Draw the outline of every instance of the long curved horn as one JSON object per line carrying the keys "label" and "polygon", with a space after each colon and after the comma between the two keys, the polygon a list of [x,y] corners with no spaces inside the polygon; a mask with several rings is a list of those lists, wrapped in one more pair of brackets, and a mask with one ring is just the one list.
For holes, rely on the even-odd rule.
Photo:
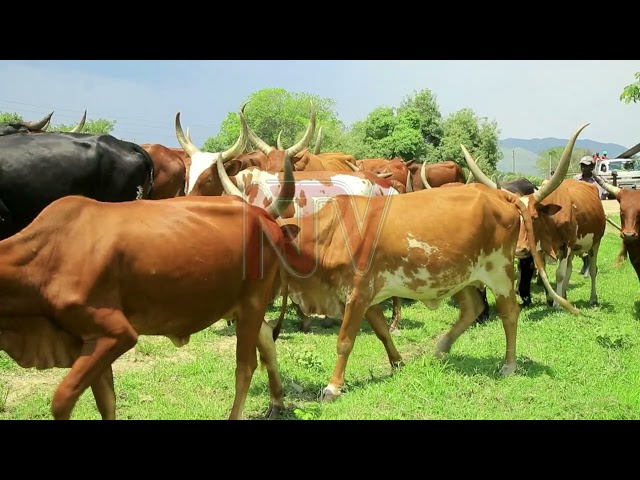
{"label": "long curved horn", "polygon": [[283,148],[281,140],[281,135],[283,132],[283,130],[279,130],[281,131],[278,134],[276,144],[276,148],[279,150],[283,150]]}
{"label": "long curved horn", "polygon": [[175,120],[175,127],[176,135],[177,139],[181,146],[190,157],[197,153],[201,152],[191,141],[186,139],[183,132],[181,125],[180,118],[180,112],[177,112]]}
{"label": "long curved horn", "polygon": [[361,171],[360,170],[357,166],[348,161],[344,162],[354,171],[357,172]]}
{"label": "long curved horn", "polygon": [[556,189],[562,183],[570,165],[571,157],[576,140],[581,131],[590,124],[586,123],[576,130],[576,131],[569,140],[564,150],[561,158],[554,174],[547,184],[542,185],[538,191],[534,192],[534,198],[537,203],[541,202]]}
{"label": "long curved horn", "polygon": [[608,183],[603,179],[597,175],[593,175],[595,181],[604,189],[608,192],[613,195],[617,198],[617,197],[621,190],[621,188]]}
{"label": "long curved horn", "polygon": [[428,182],[426,176],[426,162],[423,162],[420,172],[421,179],[425,188],[428,189],[432,189],[432,188]]}
{"label": "long curved horn", "polygon": [[393,176],[393,172],[384,172],[376,174],[379,178],[388,178],[392,176]]}
{"label": "long curved horn", "polygon": [[232,182],[224,167],[224,162],[223,164],[222,158],[218,157],[215,161],[219,177],[220,178],[224,193],[227,195],[232,195],[237,196],[244,199],[243,194],[233,181]]}
{"label": "long curved horn", "polygon": [[87,109],[85,109],[83,116],[80,121],[73,129],[68,132],[70,133],[80,133],[84,127],[86,121]]}
{"label": "long curved horn", "polygon": [[314,147],[314,154],[317,155],[320,153],[321,146],[322,140],[322,126],[321,126],[318,131]]}
{"label": "long curved horn", "polygon": [[468,184],[472,183],[473,179],[475,178],[472,172],[470,172],[466,182],[466,184]]}
{"label": "long curved horn", "polygon": [[316,119],[316,111],[315,106],[311,100],[310,103],[310,118],[308,126],[302,139],[298,142],[292,146],[287,149],[286,151],[292,158],[302,151],[304,148],[308,147],[311,140],[313,136],[315,131]]}
{"label": "long curved horn", "polygon": [[186,132],[186,138],[191,144],[192,142],[192,140],[190,134],[190,127],[187,127]]}
{"label": "long curved horn", "polygon": [[54,112],[53,111],[38,121],[34,121],[22,122],[22,125],[30,131],[41,131],[49,122]]}
{"label": "long curved horn", "polygon": [[405,188],[405,193],[411,193],[414,191],[413,188],[412,184],[411,171],[408,171],[406,183]]}
{"label": "long curved horn", "polygon": [[48,120],[46,124],[41,130],[43,131],[47,131],[50,126],[50,120]]}
{"label": "long curved horn", "polygon": [[[248,131],[247,133],[249,142],[253,144],[257,148],[262,151],[265,155],[269,155],[275,148],[269,145],[256,134],[252,129],[248,127]],[[244,110],[249,101],[247,101],[241,106],[240,113],[244,115]]]}
{"label": "long curved horn", "polygon": [[471,155],[463,144],[460,144],[462,150],[467,164],[473,176],[481,183],[489,187],[494,189],[498,188],[496,184],[483,173]]}

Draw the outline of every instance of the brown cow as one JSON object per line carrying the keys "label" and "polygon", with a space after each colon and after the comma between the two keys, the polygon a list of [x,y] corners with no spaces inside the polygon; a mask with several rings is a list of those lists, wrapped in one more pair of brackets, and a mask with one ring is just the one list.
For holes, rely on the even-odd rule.
{"label": "brown cow", "polygon": [[154,188],[150,199],[156,199],[171,198],[185,195],[186,185],[187,179],[186,166],[180,155],[173,149],[164,146],[160,144],[146,144],[139,145],[149,153],[154,165]]}
{"label": "brown cow", "polygon": [[445,184],[457,182],[466,183],[464,172],[460,166],[456,162],[450,161],[438,162],[440,163],[430,164],[423,163],[422,165],[413,164],[408,167],[412,173],[414,191],[418,191],[429,188],[439,187]]}
{"label": "brown cow", "polygon": [[[597,259],[600,243],[605,231],[606,218],[596,185],[572,179],[564,179],[568,170],[575,142],[580,132],[590,124],[585,124],[576,131],[565,148],[558,166],[552,178],[532,194],[519,196],[526,205],[532,218],[536,237],[539,243],[539,249],[553,259],[557,259],[558,263],[556,272],[557,294],[565,298],[572,271],[572,263],[574,256],[589,253],[589,271],[591,278],[590,305],[597,305],[598,301],[596,289]],[[468,151],[463,149],[469,167],[477,180],[492,188],[498,188],[479,168]],[[532,256],[526,240],[526,232],[522,230],[516,253],[517,258],[526,258]],[[547,294],[547,303],[558,306],[557,301],[553,302],[551,297]]]}
{"label": "brown cow", "polygon": [[[235,320],[237,339],[236,393],[229,419],[241,419],[249,386],[257,364],[256,347],[268,373],[271,398],[269,413],[273,415],[283,408],[283,391],[279,375],[271,328],[263,320],[267,305],[279,291],[280,255],[285,239],[275,219],[292,200],[291,183],[285,183],[281,198],[266,210],[252,206],[235,197],[182,197],[160,200],[139,200],[121,203],[103,203],[81,196],[67,196],[48,205],[30,225],[17,234],[0,242],[0,348],[24,368],[70,368],[52,398],[52,412],[54,419],[69,419],[78,399],[90,386],[102,419],[115,419],[115,400],[112,363],[136,344],[139,335],[160,335],[170,338],[177,347],[185,345],[192,335],[221,319]],[[292,167],[287,160],[286,177],[291,179]],[[224,153],[217,153],[218,161],[224,161]]]}
{"label": "brown cow", "polygon": [[[323,400],[329,400],[340,395],[348,358],[364,317],[385,347],[392,368],[402,362],[384,318],[380,302],[394,296],[422,301],[431,309],[436,309],[445,298],[453,297],[461,309],[458,321],[437,343],[436,354],[440,358],[483,310],[477,287],[484,284],[493,291],[506,336],[505,363],[501,372],[507,376],[516,370],[516,327],[520,309],[515,297],[513,263],[522,215],[530,244],[535,245],[532,222],[526,206],[510,193],[478,185],[473,188],[450,188],[426,190],[409,194],[383,197],[338,196],[313,216],[283,220],[287,224],[298,226],[299,232],[296,241],[285,247],[288,269],[287,281],[289,294],[305,313],[322,313],[343,318],[337,341],[337,363],[331,380],[323,392]],[[562,305],[573,313],[580,313],[577,309],[556,295],[543,271],[543,278],[550,293]],[[418,222],[406,222],[406,214],[418,209],[430,212]],[[532,248],[536,265],[542,264],[539,254]]]}
{"label": "brown cow", "polygon": [[599,185],[616,198],[620,206],[620,212],[621,226],[619,227],[611,222],[615,226],[620,230],[622,242],[622,248],[616,263],[622,263],[628,257],[640,281],[640,191],[631,189],[624,189],[610,184],[600,177],[594,174],[594,178]]}

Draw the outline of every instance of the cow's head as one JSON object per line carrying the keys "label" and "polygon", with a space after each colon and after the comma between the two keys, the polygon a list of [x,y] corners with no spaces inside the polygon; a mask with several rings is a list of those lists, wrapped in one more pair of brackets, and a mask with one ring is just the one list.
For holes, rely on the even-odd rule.
{"label": "cow's head", "polygon": [[215,164],[218,159],[231,176],[235,175],[240,171],[242,164],[232,159],[244,150],[247,139],[247,125],[244,116],[240,113],[241,127],[240,136],[232,147],[226,151],[213,153],[203,152],[196,147],[184,134],[180,122],[180,112],[177,112],[175,122],[176,134],[178,141],[191,160],[188,185],[185,191],[185,195],[221,195],[223,191],[222,185]]}
{"label": "cow's head", "polygon": [[[302,138],[291,147],[284,150],[278,139],[278,146],[274,147],[268,144],[257,135],[252,129],[248,127],[248,140],[258,150],[237,156],[237,160],[247,167],[252,165],[268,171],[275,172],[283,171],[284,167],[284,159],[287,153],[294,164],[301,159],[300,154],[308,147],[315,131],[316,119],[316,115],[315,106],[310,101],[310,120],[307,128]],[[248,102],[244,103],[241,108],[241,114],[244,114],[244,109]]]}
{"label": "cow's head", "polygon": [[[531,216],[534,229],[534,235],[539,246],[538,249],[555,259],[557,254],[554,248],[554,238],[557,234],[557,228],[553,217],[562,210],[562,205],[555,203],[554,193],[562,183],[570,165],[571,157],[575,143],[581,131],[590,124],[584,124],[570,138],[552,178],[532,194],[519,196],[520,200],[525,204]],[[467,149],[461,145],[468,166],[475,178],[481,183],[492,188],[508,191],[492,181],[482,172]],[[517,258],[525,258],[531,255],[527,240],[526,232],[521,218],[520,231],[515,254]]]}
{"label": "cow's head", "polygon": [[640,190],[623,189],[608,183],[598,176],[594,175],[595,181],[603,188],[610,193],[615,196],[620,206],[621,232],[621,237],[625,243],[637,242],[640,237]]}

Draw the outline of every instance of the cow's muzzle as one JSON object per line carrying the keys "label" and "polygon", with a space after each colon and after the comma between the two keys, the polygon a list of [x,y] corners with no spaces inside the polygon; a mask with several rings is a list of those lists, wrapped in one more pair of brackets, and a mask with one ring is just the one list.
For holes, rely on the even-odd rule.
{"label": "cow's muzzle", "polygon": [[522,259],[531,257],[531,253],[529,249],[527,248],[516,248],[515,253],[515,257],[518,259]]}
{"label": "cow's muzzle", "polygon": [[623,231],[621,235],[621,239],[622,238],[624,242],[631,242],[638,241],[639,237],[637,232],[633,231]]}

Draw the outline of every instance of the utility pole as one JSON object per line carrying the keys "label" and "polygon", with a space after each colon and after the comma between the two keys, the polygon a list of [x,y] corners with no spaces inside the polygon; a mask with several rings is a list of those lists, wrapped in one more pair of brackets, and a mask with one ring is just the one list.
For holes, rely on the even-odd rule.
{"label": "utility pole", "polygon": [[516,174],[516,165],[515,154],[515,150],[512,150],[512,155],[513,169],[513,173]]}

